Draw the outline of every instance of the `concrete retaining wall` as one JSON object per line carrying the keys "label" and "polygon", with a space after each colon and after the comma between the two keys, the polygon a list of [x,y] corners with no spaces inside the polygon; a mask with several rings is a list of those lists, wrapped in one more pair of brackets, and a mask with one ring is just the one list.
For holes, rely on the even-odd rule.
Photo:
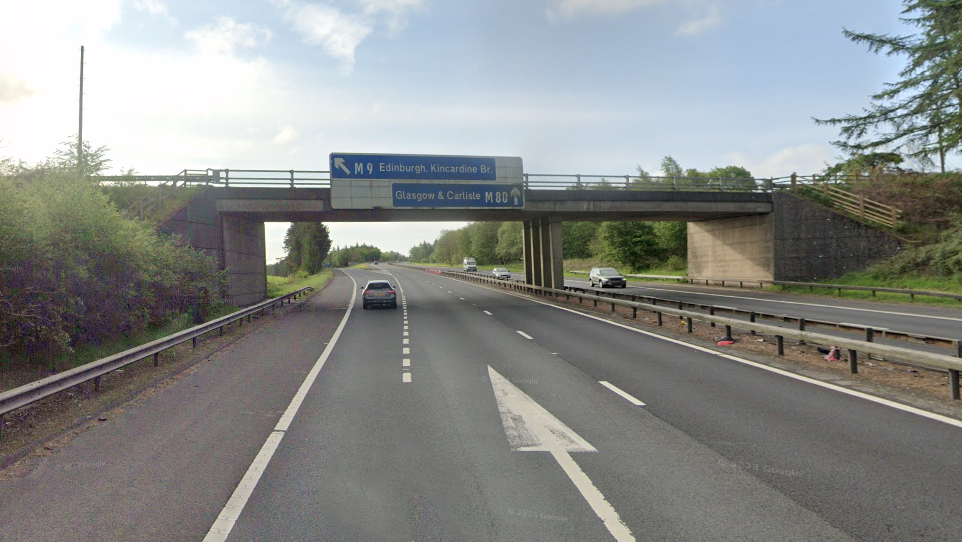
{"label": "concrete retaining wall", "polygon": [[850,272],[862,270],[874,263],[892,256],[902,248],[899,240],[885,232],[844,216],[820,205],[787,193],[776,193],[773,197],[773,210],[771,214],[688,222],[688,276],[696,278],[776,280],[783,281],[809,281],[836,278]]}
{"label": "concrete retaining wall", "polygon": [[693,222],[688,222],[688,276],[693,277],[774,280],[774,233],[772,225],[772,214],[759,215]]}
{"label": "concrete retaining wall", "polygon": [[808,200],[785,193],[776,193],[774,197],[775,276],[776,280],[807,281],[837,278],[847,273],[862,270],[874,263],[891,257],[901,249],[901,241],[884,231],[861,223]]}

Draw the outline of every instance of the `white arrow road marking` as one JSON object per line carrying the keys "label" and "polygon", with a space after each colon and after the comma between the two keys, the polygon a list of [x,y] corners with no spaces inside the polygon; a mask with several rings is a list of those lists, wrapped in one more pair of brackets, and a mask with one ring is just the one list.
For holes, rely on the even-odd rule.
{"label": "white arrow road marking", "polygon": [[615,539],[620,542],[635,541],[634,536],[608,501],[571,457],[569,452],[596,452],[596,449],[488,365],[489,376],[509,445],[516,451],[547,451],[553,456]]}
{"label": "white arrow road marking", "polygon": [[350,170],[345,166],[345,162],[343,158],[335,158],[335,168],[339,168],[345,172],[345,174],[350,174]]}

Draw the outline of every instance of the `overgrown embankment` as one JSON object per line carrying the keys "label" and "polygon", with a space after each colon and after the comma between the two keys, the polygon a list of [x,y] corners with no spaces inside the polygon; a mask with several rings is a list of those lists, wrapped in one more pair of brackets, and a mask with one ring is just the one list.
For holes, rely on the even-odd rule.
{"label": "overgrown embankment", "polygon": [[191,313],[200,318],[212,304],[219,303],[224,282],[213,259],[167,238],[160,237],[149,223],[125,219],[94,180],[59,171],[28,177],[0,177],[0,363],[24,361],[43,363],[80,345],[97,345],[111,338],[132,336],[177,314]]}

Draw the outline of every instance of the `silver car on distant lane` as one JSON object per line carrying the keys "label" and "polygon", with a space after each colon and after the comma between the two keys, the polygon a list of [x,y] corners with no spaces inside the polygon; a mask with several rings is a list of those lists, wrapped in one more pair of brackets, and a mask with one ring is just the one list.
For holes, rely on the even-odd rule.
{"label": "silver car on distant lane", "polygon": [[592,288],[597,284],[600,288],[611,287],[616,287],[625,288],[627,285],[625,277],[620,274],[615,268],[595,268],[590,271],[589,278],[589,282]]}
{"label": "silver car on distant lane", "polygon": [[511,275],[510,271],[506,268],[494,268],[492,272],[495,279],[504,280],[511,280]]}

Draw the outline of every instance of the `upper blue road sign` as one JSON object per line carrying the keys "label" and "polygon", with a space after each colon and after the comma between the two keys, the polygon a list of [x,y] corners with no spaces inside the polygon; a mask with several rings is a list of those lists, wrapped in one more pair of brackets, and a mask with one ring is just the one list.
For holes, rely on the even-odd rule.
{"label": "upper blue road sign", "polygon": [[496,159],[492,157],[462,156],[364,154],[331,153],[330,158],[331,179],[438,181],[498,181]]}

